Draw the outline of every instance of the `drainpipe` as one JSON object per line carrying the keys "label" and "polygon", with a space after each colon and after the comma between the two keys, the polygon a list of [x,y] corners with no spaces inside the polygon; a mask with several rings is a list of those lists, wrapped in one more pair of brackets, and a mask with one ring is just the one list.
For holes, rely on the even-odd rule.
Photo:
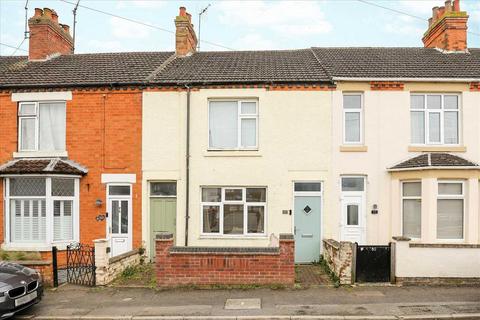
{"label": "drainpipe", "polygon": [[185,245],[187,248],[188,244],[189,220],[189,191],[190,169],[190,99],[191,89],[187,83],[185,87],[187,90],[187,94],[186,117],[187,119],[186,138],[186,192],[185,207],[186,205],[185,228]]}

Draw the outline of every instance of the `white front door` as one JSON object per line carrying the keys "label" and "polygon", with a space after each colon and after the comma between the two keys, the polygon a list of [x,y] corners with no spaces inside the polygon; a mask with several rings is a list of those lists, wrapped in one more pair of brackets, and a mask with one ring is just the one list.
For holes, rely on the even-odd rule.
{"label": "white front door", "polygon": [[130,185],[126,186],[109,186],[108,205],[108,228],[110,243],[110,256],[114,257],[126,252],[132,250],[132,210]]}
{"label": "white front door", "polygon": [[362,245],[365,241],[364,215],[363,197],[358,195],[354,196],[342,196],[341,210],[342,212],[342,230],[341,241],[347,241],[356,242]]}

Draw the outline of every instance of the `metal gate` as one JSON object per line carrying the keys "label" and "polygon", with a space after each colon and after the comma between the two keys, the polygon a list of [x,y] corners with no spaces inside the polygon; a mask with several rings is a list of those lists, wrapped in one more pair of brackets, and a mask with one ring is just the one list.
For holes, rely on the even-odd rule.
{"label": "metal gate", "polygon": [[78,243],[74,243],[67,246],[67,282],[73,284],[89,286],[95,286],[95,252],[94,247]]}
{"label": "metal gate", "polygon": [[390,245],[385,246],[377,245],[357,245],[356,255],[355,282],[390,282],[391,262],[391,249]]}

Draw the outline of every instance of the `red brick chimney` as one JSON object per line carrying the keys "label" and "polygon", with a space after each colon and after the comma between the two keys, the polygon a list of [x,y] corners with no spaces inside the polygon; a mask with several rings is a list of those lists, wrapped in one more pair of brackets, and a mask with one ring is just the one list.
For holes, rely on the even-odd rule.
{"label": "red brick chimney", "polygon": [[28,21],[30,31],[29,48],[29,60],[45,60],[50,56],[56,54],[73,54],[73,40],[69,32],[69,25],[58,24],[58,16],[56,12],[48,8],[41,9],[39,8],[35,8],[35,14]]}
{"label": "red brick chimney", "polygon": [[179,56],[185,56],[192,53],[196,52],[197,42],[197,38],[193,26],[191,22],[191,15],[187,12],[185,7],[180,7],[179,11],[179,15],[175,18],[176,34],[176,54]]}
{"label": "red brick chimney", "polygon": [[434,7],[432,10],[432,18],[429,19],[429,27],[422,40],[426,48],[438,48],[447,51],[463,51],[467,50],[467,24],[468,16],[466,12],[460,10],[460,0],[447,0],[444,7]]}

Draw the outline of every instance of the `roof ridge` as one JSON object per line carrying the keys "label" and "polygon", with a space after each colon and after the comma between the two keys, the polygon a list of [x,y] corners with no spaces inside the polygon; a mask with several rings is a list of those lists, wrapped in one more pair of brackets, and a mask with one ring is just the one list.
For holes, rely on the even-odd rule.
{"label": "roof ridge", "polygon": [[318,56],[316,54],[312,47],[311,49],[310,47],[310,52],[312,53],[319,65],[325,73],[328,78],[329,78],[331,83],[333,83],[333,78],[326,68],[322,63]]}

